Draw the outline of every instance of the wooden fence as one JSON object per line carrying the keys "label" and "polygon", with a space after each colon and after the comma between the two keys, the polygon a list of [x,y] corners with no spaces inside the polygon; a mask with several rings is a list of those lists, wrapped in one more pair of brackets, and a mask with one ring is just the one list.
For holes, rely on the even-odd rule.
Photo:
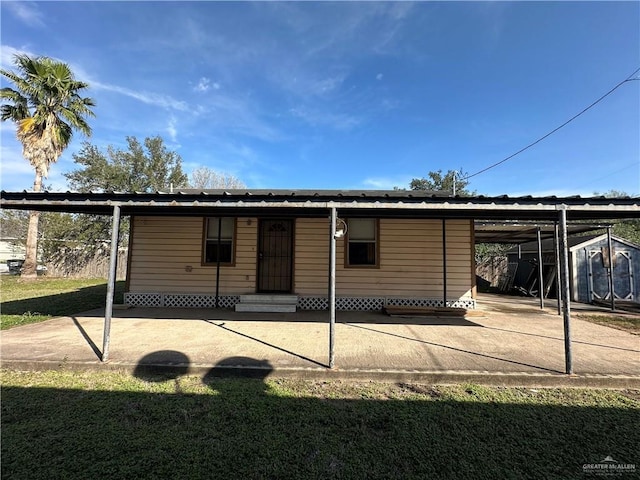
{"label": "wooden fence", "polygon": [[506,256],[493,256],[485,259],[476,265],[476,275],[489,283],[491,287],[497,288],[502,291],[507,291],[510,287],[509,277],[511,276],[507,258]]}
{"label": "wooden fence", "polygon": [[[44,263],[47,268],[46,275],[54,277],[81,278],[107,278],[109,271],[109,252],[99,252],[91,257],[87,257],[86,253],[79,251],[67,251],[51,261]],[[127,249],[118,251],[117,268],[117,279],[122,280],[126,279],[127,264]]]}

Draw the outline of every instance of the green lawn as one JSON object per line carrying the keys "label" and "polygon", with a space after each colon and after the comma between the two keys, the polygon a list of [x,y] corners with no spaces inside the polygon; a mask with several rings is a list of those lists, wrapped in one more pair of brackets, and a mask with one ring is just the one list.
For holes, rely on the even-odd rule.
{"label": "green lawn", "polygon": [[19,372],[2,370],[2,479],[98,478],[285,479],[466,478],[480,479],[509,478],[584,478],[582,464],[599,462],[609,455],[619,462],[640,464],[637,447],[640,443],[640,392],[570,389],[489,388],[475,385],[431,386],[410,384],[352,383],[273,379],[261,380],[187,376],[174,378],[107,372],[98,373],[65,371]]}
{"label": "green lawn", "polygon": [[614,328],[635,334],[640,334],[640,316],[625,315],[625,316],[610,314],[579,314],[575,316],[580,319]]}
{"label": "green lawn", "polygon": [[[102,279],[75,279],[39,277],[33,280],[23,281],[17,276],[2,276],[0,286],[1,295],[0,312],[0,329],[6,329],[30,323],[46,320],[53,317],[73,314],[105,306],[106,292],[106,281]],[[117,282],[115,302],[121,304],[124,288],[124,282]]]}

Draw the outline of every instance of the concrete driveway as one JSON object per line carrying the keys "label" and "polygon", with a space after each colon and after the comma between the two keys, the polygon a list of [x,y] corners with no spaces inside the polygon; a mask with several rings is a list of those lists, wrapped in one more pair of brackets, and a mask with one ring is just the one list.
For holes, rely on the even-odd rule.
{"label": "concrete driveway", "polygon": [[464,318],[406,318],[366,312],[338,312],[336,330],[336,369],[328,370],[328,312],[300,312],[293,314],[238,313],[226,310],[134,308],[114,311],[111,332],[110,358],[106,365],[99,362],[103,330],[103,311],[99,310],[2,331],[1,358],[3,366],[18,368],[111,368],[134,369],[146,364],[179,368],[193,372],[203,372],[215,367],[222,371],[251,368],[267,369],[273,374],[313,377],[439,381],[487,381],[500,384],[553,384],[640,386],[640,336],[577,319],[572,320],[574,378],[566,376],[562,317],[556,314],[555,307],[540,311],[534,300],[494,296],[484,298],[479,309]]}

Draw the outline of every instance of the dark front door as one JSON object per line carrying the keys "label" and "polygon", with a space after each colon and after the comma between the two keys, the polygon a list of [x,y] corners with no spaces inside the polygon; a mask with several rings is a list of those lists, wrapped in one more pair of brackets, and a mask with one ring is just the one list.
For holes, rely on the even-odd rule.
{"label": "dark front door", "polygon": [[293,220],[270,220],[264,219],[260,221],[258,249],[258,280],[257,291],[262,292],[291,292],[292,287],[293,245]]}

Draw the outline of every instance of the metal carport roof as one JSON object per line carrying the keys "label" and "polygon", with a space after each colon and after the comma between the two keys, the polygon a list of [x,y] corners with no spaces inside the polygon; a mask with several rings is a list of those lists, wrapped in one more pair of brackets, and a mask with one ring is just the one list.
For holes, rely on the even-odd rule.
{"label": "metal carport roof", "polygon": [[428,218],[461,218],[491,220],[516,220],[557,221],[559,210],[565,209],[569,220],[595,220],[633,218],[640,218],[640,198],[571,197],[493,196],[454,197],[428,191],[308,190],[181,190],[176,192],[134,193],[108,192],[0,192],[0,207],[13,209],[72,212],[111,215],[114,205],[120,205],[122,215],[192,215],[199,216],[213,214],[235,216],[259,215],[298,216],[326,216],[330,208],[336,208],[342,216],[360,216]]}
{"label": "metal carport roof", "polygon": [[[546,239],[552,239],[555,235],[555,224],[542,222],[504,221],[503,222],[475,220],[475,244],[486,243],[520,244],[537,240],[537,232],[539,228],[541,232],[541,238]],[[578,235],[605,229],[611,226],[611,223],[572,223],[567,225],[567,235]]]}

